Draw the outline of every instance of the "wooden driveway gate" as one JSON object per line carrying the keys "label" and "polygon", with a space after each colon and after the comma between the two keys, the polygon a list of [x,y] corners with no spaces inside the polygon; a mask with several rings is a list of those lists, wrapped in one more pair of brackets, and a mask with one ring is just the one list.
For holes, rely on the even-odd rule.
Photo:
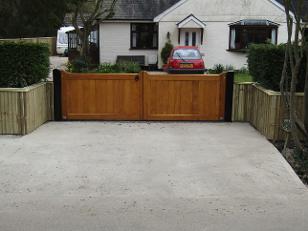
{"label": "wooden driveway gate", "polygon": [[62,111],[63,119],[74,120],[138,120],[142,119],[142,110],[141,99],[142,99],[140,79],[138,74],[115,74],[111,75],[103,74],[73,74],[65,72],[62,72]]}
{"label": "wooden driveway gate", "polygon": [[217,75],[194,75],[172,75],[149,73],[145,72],[143,77],[144,85],[144,119],[147,120],[212,120],[211,121],[224,120],[226,83],[226,77]]}
{"label": "wooden driveway gate", "polygon": [[156,120],[216,121],[231,121],[231,117],[233,82],[233,75],[228,74],[216,75],[170,75],[165,73],[153,72],[142,72],[138,74],[79,74],[64,72],[54,71],[55,95],[55,120]]}

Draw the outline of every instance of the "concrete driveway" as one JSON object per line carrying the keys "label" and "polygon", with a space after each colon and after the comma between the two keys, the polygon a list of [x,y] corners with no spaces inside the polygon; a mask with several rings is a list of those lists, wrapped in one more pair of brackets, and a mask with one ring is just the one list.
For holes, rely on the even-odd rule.
{"label": "concrete driveway", "polygon": [[30,135],[23,137],[0,137],[0,231],[18,230],[91,231],[245,231],[308,231],[308,191],[276,149],[263,137],[247,124],[201,123],[122,123],[77,122],[73,123],[48,123]]}

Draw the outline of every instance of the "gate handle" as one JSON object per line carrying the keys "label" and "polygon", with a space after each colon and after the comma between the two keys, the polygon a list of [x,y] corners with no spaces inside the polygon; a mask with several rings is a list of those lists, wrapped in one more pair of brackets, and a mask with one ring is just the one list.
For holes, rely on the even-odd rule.
{"label": "gate handle", "polygon": [[136,76],[135,79],[135,81],[139,81],[140,77],[139,79],[139,76]]}

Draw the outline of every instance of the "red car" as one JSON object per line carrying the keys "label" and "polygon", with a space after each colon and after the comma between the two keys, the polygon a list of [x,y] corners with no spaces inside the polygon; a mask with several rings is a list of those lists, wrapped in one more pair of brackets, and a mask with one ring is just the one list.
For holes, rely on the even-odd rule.
{"label": "red car", "polygon": [[188,74],[203,74],[205,71],[205,65],[201,54],[198,48],[193,46],[178,46],[173,49],[168,60],[167,64],[164,66],[164,70],[169,73]]}

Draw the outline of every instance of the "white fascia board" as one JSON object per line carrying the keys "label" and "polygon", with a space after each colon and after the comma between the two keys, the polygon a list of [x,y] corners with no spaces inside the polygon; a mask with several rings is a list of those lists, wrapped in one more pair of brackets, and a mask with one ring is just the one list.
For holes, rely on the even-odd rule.
{"label": "white fascia board", "polygon": [[193,15],[192,15],[180,23],[178,24],[178,28],[184,28],[187,23],[191,21],[194,21],[198,26],[199,24],[200,28],[205,28],[206,26],[203,22],[198,19]]}
{"label": "white fascia board", "polygon": [[[285,8],[282,4],[275,0],[267,0],[270,2],[278,8],[285,13]],[[290,11],[290,15],[294,18],[295,16],[292,11]]]}
{"label": "white fascia board", "polygon": [[180,1],[160,14],[154,18],[154,22],[158,22],[164,17],[176,9],[182,5],[189,0],[182,0]]}
{"label": "white fascia board", "polygon": [[153,23],[153,21],[149,20],[106,20],[98,22],[101,24],[106,23]]}

